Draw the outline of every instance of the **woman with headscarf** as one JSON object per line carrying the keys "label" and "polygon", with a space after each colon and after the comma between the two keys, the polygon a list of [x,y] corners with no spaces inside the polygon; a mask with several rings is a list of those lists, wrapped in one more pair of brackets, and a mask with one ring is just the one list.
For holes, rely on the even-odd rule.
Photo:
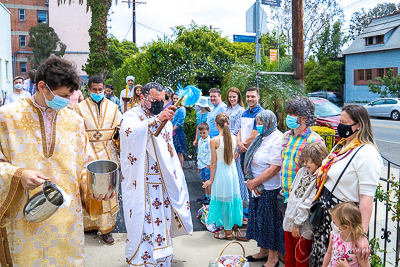
{"label": "woman with headscarf", "polygon": [[254,239],[260,248],[260,252],[256,254],[246,257],[250,261],[262,261],[266,262],[263,266],[270,267],[279,266],[278,251],[284,254],[285,250],[284,237],[284,232],[282,226],[283,218],[278,209],[277,197],[280,190],[280,180],[282,140],[283,134],[277,128],[277,120],[275,114],[269,110],[265,110],[256,115],[257,129],[259,133],[250,145],[245,157],[244,167],[246,183],[248,188],[251,192],[249,204],[249,215],[246,236],[247,239]]}

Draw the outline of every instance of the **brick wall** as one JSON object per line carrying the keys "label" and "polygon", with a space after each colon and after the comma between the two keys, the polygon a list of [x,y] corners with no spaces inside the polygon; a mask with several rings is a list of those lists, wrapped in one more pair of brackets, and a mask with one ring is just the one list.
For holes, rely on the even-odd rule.
{"label": "brick wall", "polygon": [[[43,11],[48,11],[48,0],[0,0],[0,2],[4,4],[11,13],[11,32],[12,36],[11,39],[13,56],[15,51],[32,51],[27,45],[29,40],[29,36],[28,34],[30,27],[38,25],[38,10]],[[28,61],[28,55],[18,54],[17,57],[17,66],[16,70],[18,75],[26,77],[30,69],[30,64]],[[20,47],[19,38],[20,35],[26,35],[26,47]],[[27,73],[20,73],[20,66],[21,62],[26,62],[27,68]],[[25,9],[25,20],[20,22],[19,18],[19,9]],[[13,62],[13,69],[14,71],[15,62]]]}

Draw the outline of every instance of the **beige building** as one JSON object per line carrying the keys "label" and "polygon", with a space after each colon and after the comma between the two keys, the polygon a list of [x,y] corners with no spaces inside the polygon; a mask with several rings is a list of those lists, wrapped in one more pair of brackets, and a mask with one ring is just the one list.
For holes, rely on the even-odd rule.
{"label": "beige building", "polygon": [[89,55],[89,45],[90,37],[88,31],[91,24],[91,12],[86,12],[86,0],[83,5],[79,4],[78,0],[73,0],[70,6],[67,0],[65,4],[57,5],[57,1],[53,0],[49,2],[49,26],[53,28],[62,42],[67,46],[65,56],[62,58],[75,62],[77,66],[78,74],[81,76],[88,76],[82,69],[82,67],[86,62]]}

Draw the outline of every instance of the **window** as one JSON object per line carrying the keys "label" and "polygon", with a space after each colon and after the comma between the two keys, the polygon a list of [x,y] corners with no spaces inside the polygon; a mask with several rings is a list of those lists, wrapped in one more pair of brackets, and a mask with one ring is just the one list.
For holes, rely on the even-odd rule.
{"label": "window", "polygon": [[385,69],[383,68],[379,68],[381,69],[377,69],[377,77],[383,78],[385,74]]}
{"label": "window", "polygon": [[360,81],[364,81],[364,70],[358,70],[358,80]]}
{"label": "window", "polygon": [[374,37],[370,37],[366,38],[366,45],[373,45],[374,43]]}
{"label": "window", "polygon": [[26,73],[27,71],[27,63],[25,62],[20,62],[20,73]]}
{"label": "window", "polygon": [[19,9],[19,21],[25,21],[25,9]]}
{"label": "window", "polygon": [[397,101],[392,99],[387,99],[385,102],[385,104],[397,104]]}
{"label": "window", "polygon": [[9,61],[5,61],[5,67],[6,79],[8,82],[9,78]]}
{"label": "window", "polygon": [[26,47],[26,36],[24,35],[20,35],[19,37],[19,41],[20,47]]}
{"label": "window", "polygon": [[398,73],[398,67],[390,67],[388,68],[384,68],[364,69],[358,69],[354,70],[354,85],[368,85],[370,81],[371,81],[376,84],[380,84],[379,83],[376,79],[378,77],[384,78],[383,77],[388,75],[389,70],[393,69],[393,77],[397,77]]}
{"label": "window", "polygon": [[47,11],[37,11],[38,19],[38,23],[47,23]]}
{"label": "window", "polygon": [[372,69],[368,69],[364,70],[366,71],[366,79],[367,81],[372,80]]}
{"label": "window", "polygon": [[374,105],[380,105],[384,104],[385,99],[384,101],[384,99],[381,99],[377,100],[371,103]]}
{"label": "window", "polygon": [[376,44],[383,44],[384,42],[384,35],[378,35],[380,36],[376,36]]}

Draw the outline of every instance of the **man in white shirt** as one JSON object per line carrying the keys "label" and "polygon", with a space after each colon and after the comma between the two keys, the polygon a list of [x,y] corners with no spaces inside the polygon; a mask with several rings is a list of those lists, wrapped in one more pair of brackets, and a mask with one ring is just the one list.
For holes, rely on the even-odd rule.
{"label": "man in white shirt", "polygon": [[133,76],[127,76],[126,79],[126,88],[121,91],[120,98],[120,106],[121,104],[120,110],[123,111],[124,111],[124,103],[123,98],[129,98],[133,96],[134,92],[134,87],[135,77]]}

